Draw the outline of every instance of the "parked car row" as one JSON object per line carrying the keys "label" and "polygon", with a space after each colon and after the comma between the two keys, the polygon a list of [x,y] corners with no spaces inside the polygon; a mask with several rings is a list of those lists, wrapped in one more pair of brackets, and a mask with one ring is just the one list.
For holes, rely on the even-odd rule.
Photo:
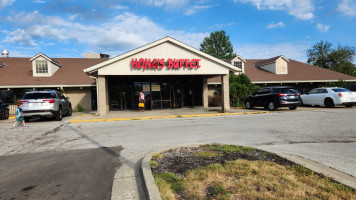
{"label": "parked car row", "polygon": [[330,108],[336,105],[343,105],[347,107],[351,107],[356,104],[356,93],[344,88],[333,87],[325,88],[316,88],[307,93],[302,95],[296,88],[289,86],[276,86],[274,87],[265,87],[258,90],[247,97],[244,103],[246,108],[250,109],[254,107],[263,107],[266,109],[273,111],[280,107],[287,107],[292,110],[295,110],[298,106],[303,105],[321,105]]}

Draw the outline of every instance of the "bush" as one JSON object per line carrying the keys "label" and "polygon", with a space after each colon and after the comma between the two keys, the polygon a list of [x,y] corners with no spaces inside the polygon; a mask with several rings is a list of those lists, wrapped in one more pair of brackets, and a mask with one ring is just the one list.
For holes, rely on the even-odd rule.
{"label": "bush", "polygon": [[237,76],[236,75],[232,73],[230,76],[229,80],[230,86],[230,104],[233,106],[239,106],[244,105],[245,98],[253,92],[259,89],[260,87],[253,84],[250,80],[245,74],[241,74]]}
{"label": "bush", "polygon": [[80,112],[84,112],[85,111],[84,107],[79,104],[77,106],[77,111]]}

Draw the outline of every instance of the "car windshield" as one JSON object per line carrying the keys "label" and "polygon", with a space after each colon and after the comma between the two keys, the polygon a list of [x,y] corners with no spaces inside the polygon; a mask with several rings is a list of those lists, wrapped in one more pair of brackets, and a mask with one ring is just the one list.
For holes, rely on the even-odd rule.
{"label": "car windshield", "polygon": [[41,99],[56,98],[54,93],[26,93],[23,98],[24,99]]}
{"label": "car windshield", "polygon": [[331,89],[335,92],[349,92],[351,91],[343,88],[337,88],[335,89]]}

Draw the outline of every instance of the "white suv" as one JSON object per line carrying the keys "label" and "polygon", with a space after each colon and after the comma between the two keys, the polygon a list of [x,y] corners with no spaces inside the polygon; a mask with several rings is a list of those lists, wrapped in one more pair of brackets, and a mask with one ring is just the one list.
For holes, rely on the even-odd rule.
{"label": "white suv", "polygon": [[356,104],[356,93],[351,91],[344,88],[332,87],[328,88],[316,88],[305,94],[301,95],[302,103],[304,105],[323,105],[328,108],[333,107],[336,105],[344,105],[347,107],[351,107]]}
{"label": "white suv", "polygon": [[36,91],[26,92],[22,99],[21,99],[24,116],[24,120],[27,122],[33,117],[52,117],[58,121],[62,120],[63,115],[72,116],[72,107],[68,97],[66,98],[58,91],[52,90],[47,91]]}

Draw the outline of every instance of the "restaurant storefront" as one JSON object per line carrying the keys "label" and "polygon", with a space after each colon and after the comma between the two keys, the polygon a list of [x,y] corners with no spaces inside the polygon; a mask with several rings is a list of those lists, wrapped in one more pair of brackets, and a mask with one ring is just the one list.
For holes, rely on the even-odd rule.
{"label": "restaurant storefront", "polygon": [[139,92],[142,88],[146,101],[145,105],[146,109],[171,109],[188,107],[201,106],[208,109],[208,87],[207,80],[210,78],[220,76],[222,81],[222,107],[223,111],[229,110],[229,91],[228,80],[230,72],[238,72],[239,69],[230,64],[211,56],[169,37],[164,38],[134,50],[88,68],[84,70],[89,76],[96,80],[97,86],[97,91],[98,111],[99,115],[104,115],[111,110],[137,109]]}

